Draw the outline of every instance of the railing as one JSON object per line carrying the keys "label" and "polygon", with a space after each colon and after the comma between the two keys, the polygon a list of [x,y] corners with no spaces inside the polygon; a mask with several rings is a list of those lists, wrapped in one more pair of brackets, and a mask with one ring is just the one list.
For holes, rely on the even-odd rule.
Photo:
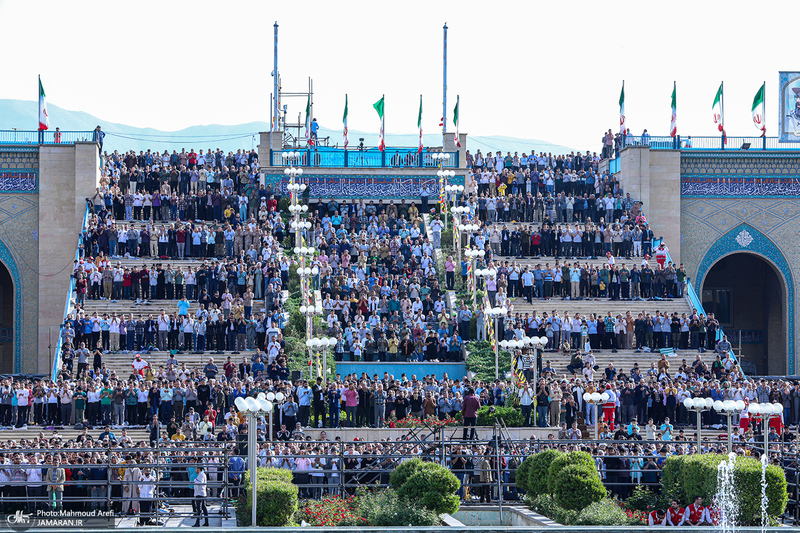
{"label": "railing", "polygon": [[[75,291],[76,285],[74,276],[70,273],[70,279],[69,284],[62,321],[59,330],[52,370],[51,371],[51,379],[56,381],[61,367],[62,343],[63,334],[65,327],[65,321],[70,311],[73,292]],[[86,228],[88,220],[92,207],[90,202],[87,202],[81,229],[77,241],[77,246],[75,254],[75,260],[80,260],[83,247],[83,233]]]}
{"label": "railing", "polygon": [[613,159],[609,159],[609,172],[610,174],[614,174],[621,171],[621,158],[618,156]]}
{"label": "railing", "polygon": [[[752,151],[765,150],[783,151],[788,150],[800,150],[800,142],[779,142],[779,137],[747,137],[743,136],[727,137],[723,145],[723,136],[704,136],[696,137],[679,135],[675,138],[668,136],[626,136],[624,146],[648,146],[652,149],[675,149],[679,148],[683,150],[729,150],[733,151],[746,150]],[[742,147],[749,144],[747,148]]]}
{"label": "railing", "polygon": [[[296,151],[290,150],[270,150],[270,166],[294,166],[332,168],[438,168],[439,161],[433,159],[432,155],[440,152],[432,152],[424,151],[419,154],[416,148],[396,148],[388,147],[382,152],[376,148],[349,150],[320,147]],[[450,157],[441,164],[446,168],[457,168],[459,163],[458,152],[446,152]]]}
{"label": "railing", "polygon": [[77,142],[92,142],[94,139],[94,131],[32,131],[10,130],[0,130],[0,144],[27,145],[52,144],[73,144]]}

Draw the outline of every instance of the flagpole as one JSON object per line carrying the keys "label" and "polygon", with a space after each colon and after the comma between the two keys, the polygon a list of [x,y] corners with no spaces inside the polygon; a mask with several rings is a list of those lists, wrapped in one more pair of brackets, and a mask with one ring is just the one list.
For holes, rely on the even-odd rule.
{"label": "flagpole", "polygon": [[762,119],[763,123],[762,132],[762,138],[763,140],[762,145],[762,150],[766,150],[766,141],[765,108],[765,101],[766,91],[765,82],[764,80],[762,87],[764,89],[762,92]]}
{"label": "flagpole", "polygon": [[447,125],[447,32],[448,28],[446,22],[443,27],[443,116],[442,114],[443,122],[442,126],[443,150],[444,150],[447,128],[446,123]]}
{"label": "flagpole", "polygon": [[725,148],[725,141],[724,118],[724,104],[725,100],[724,91],[724,81],[721,81],[721,88],[722,90],[720,106],[721,108],[721,122],[722,126],[721,139],[721,149],[724,150]]}

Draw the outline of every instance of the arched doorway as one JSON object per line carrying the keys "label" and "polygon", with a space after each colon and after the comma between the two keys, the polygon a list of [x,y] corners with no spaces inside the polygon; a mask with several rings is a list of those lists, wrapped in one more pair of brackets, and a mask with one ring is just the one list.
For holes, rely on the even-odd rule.
{"label": "arched doorway", "polygon": [[703,306],[707,313],[714,313],[735,349],[740,347],[739,336],[741,331],[741,352],[743,360],[753,363],[759,375],[785,375],[787,371],[787,292],[784,277],[772,262],[757,254],[746,252],[736,252],[720,258],[710,269],[704,279],[701,293]]}
{"label": "arched doorway", "polygon": [[15,372],[14,333],[14,307],[15,289],[11,275],[7,267],[0,261],[0,373],[6,374]]}

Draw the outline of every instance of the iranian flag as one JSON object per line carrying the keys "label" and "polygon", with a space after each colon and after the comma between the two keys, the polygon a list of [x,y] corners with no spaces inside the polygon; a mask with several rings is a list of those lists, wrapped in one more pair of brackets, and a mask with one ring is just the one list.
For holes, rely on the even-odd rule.
{"label": "iranian flag", "polygon": [[762,136],[766,136],[766,130],[764,121],[765,117],[765,103],[764,99],[765,87],[765,82],[755,96],[752,106],[752,116],[755,127],[761,131]]}
{"label": "iranian flag", "polygon": [[460,96],[457,96],[457,101],[453,113],[453,121],[455,128],[454,137],[454,141],[457,147],[461,147],[459,133],[459,108]]}
{"label": "iranian flag", "polygon": [[39,76],[39,124],[38,131],[47,130],[49,127],[49,117],[46,106],[45,99],[45,94],[41,80]]}
{"label": "iranian flag", "polygon": [[311,109],[310,96],[309,94],[307,102],[305,124],[305,136],[307,145],[312,146],[315,144],[311,135]]}
{"label": "iranian flag", "polygon": [[625,103],[624,82],[623,83],[619,99],[620,115],[619,121],[620,123],[620,134],[624,135],[626,128]]}
{"label": "iranian flag", "polygon": [[677,122],[676,99],[676,83],[675,81],[671,97],[671,115],[670,136],[674,138],[677,134]]}
{"label": "iranian flag", "polygon": [[346,94],[345,106],[343,116],[343,125],[344,145],[345,150],[349,143],[348,119],[348,98]]}
{"label": "iranian flag", "polygon": [[720,132],[724,132],[724,123],[723,106],[722,108],[723,100],[723,85],[722,82],[715,96],[714,101],[712,107],[713,118],[714,122],[717,126]]}
{"label": "iranian flag", "polygon": [[418,117],[419,140],[418,153],[422,153],[423,149],[423,140],[422,117],[422,94],[420,97],[420,101]]}
{"label": "iranian flag", "polygon": [[373,105],[380,118],[381,122],[379,137],[379,145],[378,147],[380,151],[385,151],[385,129],[384,104],[385,94],[380,100]]}

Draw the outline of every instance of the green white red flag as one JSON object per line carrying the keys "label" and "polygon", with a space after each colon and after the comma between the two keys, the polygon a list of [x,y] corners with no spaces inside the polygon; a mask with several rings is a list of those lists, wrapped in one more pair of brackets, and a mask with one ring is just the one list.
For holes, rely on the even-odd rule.
{"label": "green white red flag", "polygon": [[385,151],[385,132],[384,128],[385,124],[384,111],[384,103],[385,95],[380,100],[373,105],[380,118],[381,122],[379,138],[379,145],[378,147],[380,151]]}
{"label": "green white red flag", "polygon": [[722,82],[715,96],[712,106],[713,119],[718,128],[719,132],[724,132],[723,98],[723,85]]}
{"label": "green white red flag", "polygon": [[46,106],[45,99],[45,94],[41,80],[39,76],[39,124],[38,131],[47,130],[49,127],[49,117]]}
{"label": "green white red flag", "polygon": [[423,140],[422,117],[422,95],[420,95],[420,101],[418,117],[419,140],[418,153],[422,153],[423,149]]}
{"label": "green white red flag", "polygon": [[455,126],[454,138],[454,142],[457,147],[461,147],[459,133],[459,110],[460,96],[457,96],[457,101],[453,113],[453,122]]}
{"label": "green white red flag", "polygon": [[346,94],[345,106],[343,116],[343,125],[344,145],[345,150],[349,143],[348,117],[348,98]]}
{"label": "green white red flag", "polygon": [[677,134],[677,122],[676,99],[676,83],[675,81],[671,97],[671,115],[670,136],[674,138]]}
{"label": "green white red flag", "polygon": [[626,126],[625,104],[624,81],[622,87],[619,100],[620,114],[620,120],[619,118],[620,126],[620,134],[625,134]]}
{"label": "green white red flag", "polygon": [[305,136],[307,145],[312,146],[314,145],[314,141],[311,134],[311,113],[310,94],[307,103],[306,111],[305,126]]}
{"label": "green white red flag", "polygon": [[752,116],[755,127],[759,129],[762,133],[762,137],[766,135],[766,129],[764,120],[765,118],[765,101],[764,97],[765,89],[765,82],[755,96],[752,107]]}

